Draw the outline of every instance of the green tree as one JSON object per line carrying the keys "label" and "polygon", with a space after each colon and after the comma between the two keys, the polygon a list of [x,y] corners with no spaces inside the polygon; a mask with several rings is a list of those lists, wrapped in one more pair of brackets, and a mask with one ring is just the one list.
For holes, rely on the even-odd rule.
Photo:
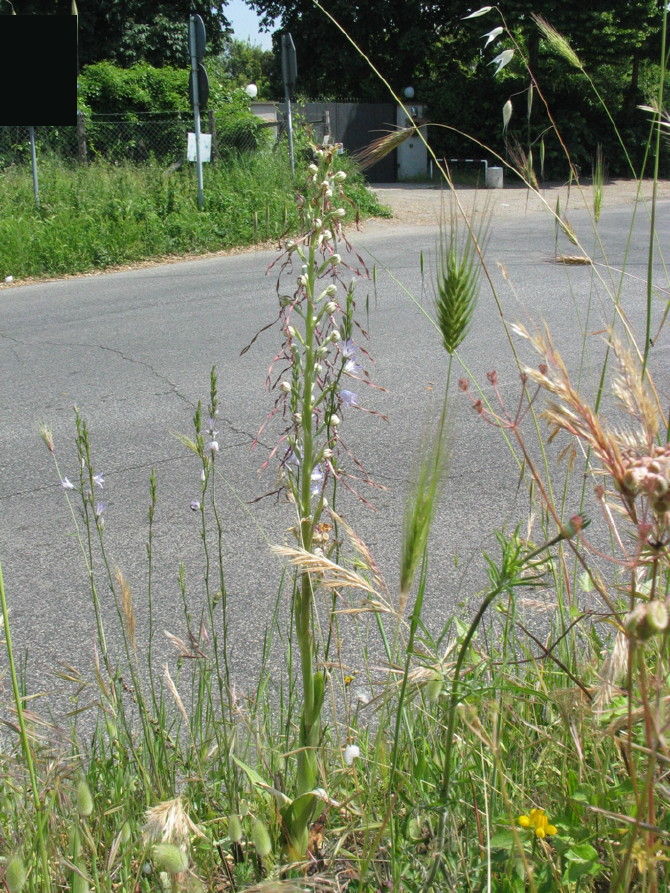
{"label": "green tree", "polygon": [[[283,29],[292,33],[298,59],[298,92],[312,99],[329,98],[387,99],[384,89],[363,59],[356,54],[347,40],[330,20],[309,0],[247,0],[247,4],[258,12],[265,27],[270,28],[275,20],[281,19]],[[439,37],[444,17],[441,12],[446,4],[419,0],[377,0],[373,2],[350,2],[343,0],[329,0],[324,5],[333,16],[399,91],[411,84],[417,67],[425,55],[428,45]]]}
{"label": "green tree", "polygon": [[[201,15],[206,25],[208,42],[208,54],[218,54],[230,25],[224,13],[227,0],[214,4],[200,0],[78,0],[79,26],[79,58],[81,66],[107,59],[124,66],[129,66],[141,61],[157,66],[170,65],[178,67],[188,65],[187,26],[189,13],[193,10]],[[16,14],[71,14],[71,0],[11,0]],[[0,14],[12,14],[10,5],[5,3],[0,6]]]}
{"label": "green tree", "polygon": [[[507,144],[501,128],[501,108],[511,98],[515,111],[507,138],[538,149],[550,121],[536,92],[529,122],[525,110],[530,79],[521,57],[525,58],[581,169],[588,171],[597,143],[603,146],[611,174],[627,170],[611,124],[584,77],[550,49],[531,16],[537,11],[568,39],[582,61],[638,161],[648,125],[636,106],[650,98],[643,93],[659,56],[662,0],[542,0],[505,0],[484,17],[465,19],[480,3],[410,0],[374,0],[366,3],[341,0],[324,0],[323,4],[398,91],[411,84],[416,89],[416,101],[429,104],[429,119],[457,127],[505,154]],[[309,0],[246,0],[260,15],[268,30],[276,19],[292,34],[298,54],[298,92],[312,99],[327,98],[388,99],[387,91],[331,21]],[[471,155],[474,147],[462,137],[440,133],[435,145],[443,154]],[[546,136],[547,171],[556,177],[568,174],[557,139]],[[496,76],[490,62],[498,52],[513,45],[514,40],[520,48],[512,63]],[[486,49],[481,35],[500,25],[502,13],[508,30]]]}
{"label": "green tree", "polygon": [[208,65],[208,69],[215,73],[220,82],[230,88],[242,88],[251,83],[255,84],[258,89],[258,97],[266,99],[275,98],[278,94],[271,88],[274,66],[274,57],[272,51],[265,50],[248,42],[226,36],[222,49],[216,60]]}

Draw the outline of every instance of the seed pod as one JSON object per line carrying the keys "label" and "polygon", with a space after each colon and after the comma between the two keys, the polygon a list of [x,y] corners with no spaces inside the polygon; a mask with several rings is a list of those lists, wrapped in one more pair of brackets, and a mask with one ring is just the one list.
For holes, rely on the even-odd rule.
{"label": "seed pod", "polygon": [[11,857],[7,865],[5,876],[5,883],[10,893],[20,893],[24,886],[27,876],[24,865],[20,857],[16,855]]}
{"label": "seed pod", "polygon": [[81,817],[87,817],[92,814],[94,807],[93,799],[90,790],[86,781],[82,778],[77,784],[76,793],[77,811]]}
{"label": "seed pod", "polygon": [[269,833],[265,824],[257,818],[253,823],[251,835],[252,841],[258,854],[261,859],[265,858],[271,854],[272,850],[272,845]]}
{"label": "seed pod", "polygon": [[624,619],[624,626],[628,632],[640,641],[645,641],[657,634],[662,633],[667,629],[670,620],[666,604],[658,599],[650,602],[638,604]]}
{"label": "seed pod", "polygon": [[238,815],[231,815],[228,819],[228,836],[233,843],[239,843],[243,837],[243,832],[240,819]]}
{"label": "seed pod", "polygon": [[173,844],[165,843],[161,843],[154,846],[152,852],[153,860],[159,870],[163,871],[170,875],[175,875],[185,871],[188,867],[188,860],[186,855],[183,850]]}

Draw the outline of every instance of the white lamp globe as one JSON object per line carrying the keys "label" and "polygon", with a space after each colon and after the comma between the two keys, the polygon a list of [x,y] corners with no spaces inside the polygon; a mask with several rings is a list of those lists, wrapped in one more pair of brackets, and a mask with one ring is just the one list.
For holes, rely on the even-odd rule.
{"label": "white lamp globe", "polygon": [[258,94],[258,89],[256,84],[250,83],[244,89],[247,96],[251,99],[255,99]]}
{"label": "white lamp globe", "polygon": [[405,87],[403,93],[405,98],[410,99],[414,98],[415,92],[414,88],[411,86]]}

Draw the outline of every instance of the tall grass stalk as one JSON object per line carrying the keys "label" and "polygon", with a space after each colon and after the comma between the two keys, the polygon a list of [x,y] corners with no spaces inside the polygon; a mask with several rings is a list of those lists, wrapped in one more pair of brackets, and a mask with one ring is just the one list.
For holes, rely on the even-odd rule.
{"label": "tall grass stalk", "polygon": [[28,772],[34,812],[35,828],[35,835],[42,874],[41,890],[47,893],[51,890],[48,847],[48,812],[41,798],[39,783],[25,717],[24,702],[20,690],[14,654],[8,605],[4,584],[2,567],[0,563],[0,605],[2,617],[2,631],[5,641],[5,650],[7,657],[13,698],[19,730],[19,735],[23,757]]}

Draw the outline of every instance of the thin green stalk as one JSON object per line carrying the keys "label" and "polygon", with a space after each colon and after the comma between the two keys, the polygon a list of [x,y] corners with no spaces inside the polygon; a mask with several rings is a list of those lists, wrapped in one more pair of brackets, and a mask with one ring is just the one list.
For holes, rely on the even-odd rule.
{"label": "thin green stalk", "polygon": [[663,4],[661,39],[661,70],[659,79],[656,116],[653,183],[650,219],[650,234],[648,248],[646,293],[646,306],[645,339],[642,364],[642,377],[644,378],[646,371],[651,342],[654,245],[655,241],[657,200],[660,159],[660,147],[661,137],[660,116],[663,108],[666,52],[667,20],[667,4]]}
{"label": "thin green stalk", "polygon": [[0,563],[0,601],[5,639],[5,646],[8,662],[13,696],[19,729],[19,734],[23,756],[28,770],[34,809],[36,814],[38,850],[42,869],[43,877],[40,889],[47,892],[52,889],[50,876],[49,861],[47,846],[48,832],[47,828],[48,818],[40,798],[37,775],[25,719],[23,701],[20,692],[15,663],[8,607],[4,585],[2,566]]}

